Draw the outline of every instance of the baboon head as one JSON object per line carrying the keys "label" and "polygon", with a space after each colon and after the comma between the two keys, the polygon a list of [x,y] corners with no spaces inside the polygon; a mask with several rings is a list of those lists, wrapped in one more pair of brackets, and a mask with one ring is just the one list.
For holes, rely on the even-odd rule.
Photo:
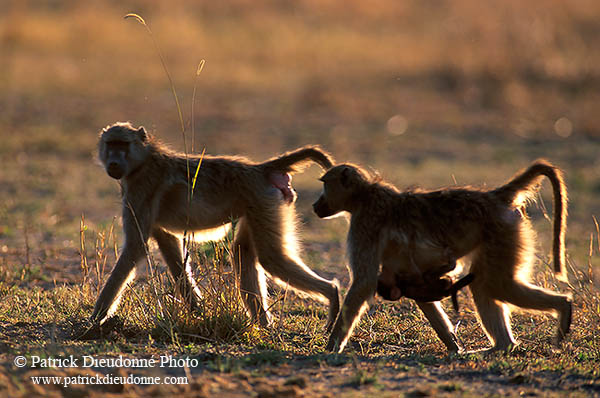
{"label": "baboon head", "polygon": [[102,130],[98,146],[99,154],[99,158],[106,170],[109,176],[116,179],[120,179],[127,176],[144,162],[148,153],[146,146],[148,142],[148,135],[143,127],[135,128],[129,123],[116,123]]}
{"label": "baboon head", "polygon": [[359,201],[358,197],[361,191],[370,185],[371,178],[366,172],[355,166],[347,164],[343,164],[334,167],[327,171],[320,179],[324,184],[322,193],[318,200],[313,204],[313,211],[321,218],[331,217],[344,211],[352,212],[353,209]]}

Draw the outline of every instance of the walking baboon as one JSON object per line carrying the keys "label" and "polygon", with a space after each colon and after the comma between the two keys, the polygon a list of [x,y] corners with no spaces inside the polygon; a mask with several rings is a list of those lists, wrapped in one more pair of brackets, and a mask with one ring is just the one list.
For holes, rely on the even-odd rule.
{"label": "walking baboon", "polygon": [[[330,169],[321,179],[324,184],[323,193],[313,207],[319,217],[329,217],[344,211],[352,213],[348,238],[348,250],[352,282],[330,336],[326,349],[342,351],[368,300],[376,292],[380,263],[383,273],[401,273],[416,264],[424,274],[447,263],[448,248],[457,259],[470,255],[471,263],[470,272],[475,277],[470,286],[481,324],[493,345],[492,350],[504,350],[516,343],[511,331],[509,320],[510,311],[507,303],[523,308],[557,313],[559,318],[557,344],[565,337],[570,328],[572,307],[570,297],[531,285],[528,281],[529,272],[534,259],[535,236],[525,212],[525,202],[535,194],[543,176],[548,177],[552,184],[554,200],[553,253],[555,271],[560,279],[566,280],[564,239],[565,241],[567,195],[562,173],[547,161],[539,160],[517,175],[505,185],[493,190],[470,188],[448,188],[436,191],[400,191],[356,166],[345,164]],[[417,302],[441,339],[451,351],[459,350],[451,329],[451,324],[439,304]]]}
{"label": "walking baboon", "polygon": [[307,146],[262,163],[255,163],[240,157],[216,157],[179,154],[165,147],[142,127],[134,128],[130,123],[117,123],[102,130],[99,141],[99,158],[110,176],[121,181],[125,243],[119,258],[96,303],[91,319],[101,324],[116,308],[121,292],[134,275],[135,264],[145,255],[145,245],[150,236],[155,240],[175,280],[180,281],[180,289],[184,296],[190,298],[191,307],[195,308],[198,300],[197,287],[183,258],[181,239],[176,235],[188,231],[203,231],[219,228],[237,218],[232,260],[240,279],[241,294],[249,313],[265,326],[271,321],[266,302],[267,292],[264,271],[280,282],[329,303],[329,328],[339,311],[339,297],[337,281],[326,280],[309,269],[299,258],[295,236],[294,190],[291,185],[291,173],[299,171],[312,161],[327,169],[333,165],[330,156],[317,147]]}

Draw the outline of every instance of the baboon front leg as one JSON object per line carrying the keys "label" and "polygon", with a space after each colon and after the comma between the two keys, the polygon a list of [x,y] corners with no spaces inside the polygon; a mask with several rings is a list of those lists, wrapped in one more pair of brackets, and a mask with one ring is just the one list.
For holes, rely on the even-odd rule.
{"label": "baboon front leg", "polygon": [[181,295],[188,305],[191,310],[197,309],[198,305],[198,299],[202,296],[193,278],[189,265],[183,263],[183,259],[180,239],[174,235],[160,228],[153,229],[152,234],[157,243],[165,261],[177,285]]}
{"label": "baboon front leg", "polygon": [[373,278],[362,278],[354,280],[343,302],[341,310],[334,325],[325,350],[331,351],[342,352],[355,326],[359,321],[363,313],[367,306],[367,302],[375,293],[377,282],[377,275]]}
{"label": "baboon front leg", "polygon": [[104,323],[108,317],[112,315],[116,309],[120,300],[121,293],[129,282],[135,277],[135,266],[137,261],[142,258],[144,253],[143,248],[126,244],[118,260],[96,302],[91,318],[92,322]]}
{"label": "baboon front leg", "polygon": [[457,337],[452,330],[452,323],[443,309],[440,302],[417,302],[417,304],[428,320],[440,339],[445,345],[450,352],[460,353],[464,350],[461,347]]}
{"label": "baboon front leg", "polygon": [[258,319],[261,326],[266,327],[271,323],[272,316],[267,309],[267,291],[266,280],[264,272],[258,265],[257,257],[250,231],[245,220],[240,218],[237,228],[233,245],[232,261],[233,267],[240,281],[240,293],[246,307],[253,319]]}
{"label": "baboon front leg", "polygon": [[128,203],[123,208],[123,227],[125,235],[125,240],[124,247],[117,262],[99,296],[95,305],[91,318],[92,321],[102,324],[117,308],[122,292],[126,286],[135,276],[135,264],[145,255],[145,246],[148,239],[150,227],[152,223],[151,217],[152,211],[135,214],[134,209],[142,207],[139,205],[135,207]]}
{"label": "baboon front leg", "polygon": [[378,237],[373,235],[362,240],[357,239],[356,230],[351,226],[348,240],[349,250],[349,266],[351,273],[351,285],[344,299],[343,304],[334,326],[326,347],[328,351],[342,352],[354,328],[368,305],[367,301],[373,297],[376,291],[381,258],[380,247],[376,244]]}

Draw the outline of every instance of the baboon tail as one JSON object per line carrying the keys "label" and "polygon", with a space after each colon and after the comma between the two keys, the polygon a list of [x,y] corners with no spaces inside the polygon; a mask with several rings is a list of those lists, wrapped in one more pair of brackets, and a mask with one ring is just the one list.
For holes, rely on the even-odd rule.
{"label": "baboon tail", "polygon": [[288,172],[292,173],[300,171],[312,161],[320,165],[325,170],[327,170],[333,166],[333,160],[330,155],[317,146],[306,146],[283,154],[262,164],[265,169],[269,171]]}
{"label": "baboon tail", "polygon": [[529,168],[519,173],[510,181],[505,185],[493,191],[501,200],[512,204],[518,196],[522,193],[526,194],[535,192],[538,189],[541,177],[545,176],[551,181],[554,201],[553,206],[553,246],[554,270],[559,280],[567,281],[567,277],[565,263],[565,238],[567,211],[567,192],[562,173],[559,169],[548,162],[544,160],[536,160]]}

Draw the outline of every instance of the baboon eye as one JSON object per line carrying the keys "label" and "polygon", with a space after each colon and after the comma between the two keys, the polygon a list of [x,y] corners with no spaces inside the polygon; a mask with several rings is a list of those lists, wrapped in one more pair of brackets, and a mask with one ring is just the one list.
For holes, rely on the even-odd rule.
{"label": "baboon eye", "polygon": [[129,142],[123,141],[111,141],[107,143],[108,147],[115,150],[127,150],[129,146]]}

